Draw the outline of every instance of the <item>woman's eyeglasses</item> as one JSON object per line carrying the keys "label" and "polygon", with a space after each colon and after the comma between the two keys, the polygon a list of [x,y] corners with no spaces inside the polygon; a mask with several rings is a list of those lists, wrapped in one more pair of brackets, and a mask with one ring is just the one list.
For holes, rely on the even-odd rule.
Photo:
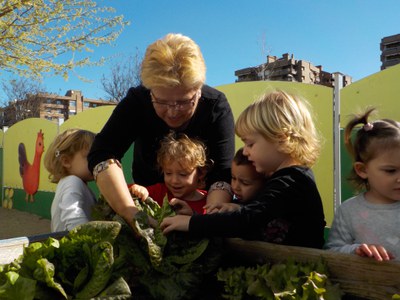
{"label": "woman's eyeglasses", "polygon": [[183,111],[191,109],[194,105],[197,97],[199,96],[200,92],[200,90],[198,90],[191,99],[172,102],[162,101],[157,99],[151,91],[152,102],[155,107],[159,109],[165,110],[170,109],[179,111]]}

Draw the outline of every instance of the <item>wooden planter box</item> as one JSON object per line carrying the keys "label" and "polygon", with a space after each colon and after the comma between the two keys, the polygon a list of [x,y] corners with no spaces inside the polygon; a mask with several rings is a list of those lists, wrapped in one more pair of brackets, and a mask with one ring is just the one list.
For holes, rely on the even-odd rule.
{"label": "wooden planter box", "polygon": [[[338,253],[325,250],[320,250],[300,247],[286,246],[257,241],[249,241],[233,238],[231,239],[226,239],[226,249],[230,256],[237,258],[237,261],[244,262],[250,264],[279,263],[291,257],[296,261],[301,262],[316,262],[322,258],[327,263],[329,271],[329,277],[332,282],[339,283],[342,290],[348,295],[353,295],[364,299],[379,300],[391,299],[394,294],[400,294],[400,262],[389,261],[383,262],[378,262],[372,259],[364,258],[355,255]],[[11,262],[21,254],[24,247],[33,242],[39,241],[43,241],[49,237],[59,238],[65,234],[64,232],[28,237],[22,237],[4,240],[0,240],[0,264],[5,264]]]}
{"label": "wooden planter box", "polygon": [[379,300],[391,299],[394,294],[400,294],[400,262],[389,261],[379,262],[373,259],[365,258],[350,254],[345,254],[323,250],[314,249],[290,246],[285,246],[263,242],[255,241],[247,241],[239,239],[227,239],[226,243],[229,253],[249,263],[262,264],[267,262],[276,263],[281,262],[290,257],[294,258],[297,262],[316,262],[322,258],[327,263],[329,271],[329,277],[332,282],[339,283],[342,290],[347,294],[352,295],[366,299]]}

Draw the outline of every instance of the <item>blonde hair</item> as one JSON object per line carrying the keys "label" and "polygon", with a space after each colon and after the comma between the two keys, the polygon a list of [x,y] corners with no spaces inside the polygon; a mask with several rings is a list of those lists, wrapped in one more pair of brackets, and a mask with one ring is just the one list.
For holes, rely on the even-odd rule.
{"label": "blonde hair", "polygon": [[173,34],[171,33],[149,45],[146,51],[141,67],[141,77],[142,83],[146,88],[150,89],[158,87],[175,87],[180,86],[188,89],[198,89],[204,84],[205,80],[206,67],[202,54],[198,45],[188,37],[181,34]]}
{"label": "blonde hair", "polygon": [[294,159],[303,165],[310,167],[314,165],[320,154],[320,145],[321,141],[312,119],[308,102],[300,98],[278,90],[262,96],[261,98],[250,105],[241,113],[235,125],[235,132],[239,137],[256,132],[260,134],[267,140],[271,142],[277,142],[279,145],[278,151],[288,154]]}
{"label": "blonde hair", "polygon": [[211,162],[207,160],[206,149],[204,143],[197,139],[193,138],[189,138],[186,134],[171,132],[161,141],[161,145],[157,155],[157,162],[162,171],[167,166],[174,162],[178,162],[182,168],[190,172],[196,169],[202,173],[208,170],[211,166]]}
{"label": "blonde hair", "polygon": [[93,132],[81,129],[68,129],[57,136],[50,145],[48,149],[45,154],[44,161],[44,165],[48,172],[50,173],[49,176],[50,181],[54,183],[58,183],[60,179],[68,175],[67,171],[64,167],[62,161],[64,157],[72,158],[74,154],[82,150],[85,150],[90,148],[96,135]]}

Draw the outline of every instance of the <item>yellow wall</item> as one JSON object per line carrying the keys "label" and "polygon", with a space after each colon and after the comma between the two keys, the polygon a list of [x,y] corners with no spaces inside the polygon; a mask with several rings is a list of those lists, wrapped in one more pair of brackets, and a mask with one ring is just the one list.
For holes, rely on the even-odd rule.
{"label": "yellow wall", "polygon": [[399,107],[400,101],[400,64],[399,64],[374,74],[356,82],[342,89],[341,94],[341,105],[342,127],[345,127],[345,123],[348,121],[351,114],[359,112],[368,106],[372,106],[378,108],[378,113],[375,118],[388,118],[400,121],[400,111]]}

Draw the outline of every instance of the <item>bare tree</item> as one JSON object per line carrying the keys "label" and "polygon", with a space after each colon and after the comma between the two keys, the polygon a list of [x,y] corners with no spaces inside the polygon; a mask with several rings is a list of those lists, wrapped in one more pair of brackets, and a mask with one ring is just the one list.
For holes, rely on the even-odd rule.
{"label": "bare tree", "polygon": [[262,80],[268,80],[270,75],[271,70],[268,70],[268,61],[264,62],[270,54],[271,52],[271,48],[267,46],[267,40],[265,32],[263,32],[260,38],[259,44],[260,42],[262,60],[263,62],[258,67],[258,71],[257,69],[259,79]]}
{"label": "bare tree", "polygon": [[2,82],[2,87],[9,100],[3,103],[3,112],[1,122],[1,126],[10,126],[23,119],[34,117],[40,117],[40,107],[44,99],[40,95],[44,92],[44,88],[39,83],[23,77],[16,79],[12,79],[6,82]]}
{"label": "bare tree", "polygon": [[109,75],[102,75],[101,82],[103,89],[107,95],[106,98],[107,100],[119,102],[126,94],[129,88],[140,84],[140,68],[142,57],[137,49],[135,54],[131,55],[127,58],[118,61],[112,65]]}

